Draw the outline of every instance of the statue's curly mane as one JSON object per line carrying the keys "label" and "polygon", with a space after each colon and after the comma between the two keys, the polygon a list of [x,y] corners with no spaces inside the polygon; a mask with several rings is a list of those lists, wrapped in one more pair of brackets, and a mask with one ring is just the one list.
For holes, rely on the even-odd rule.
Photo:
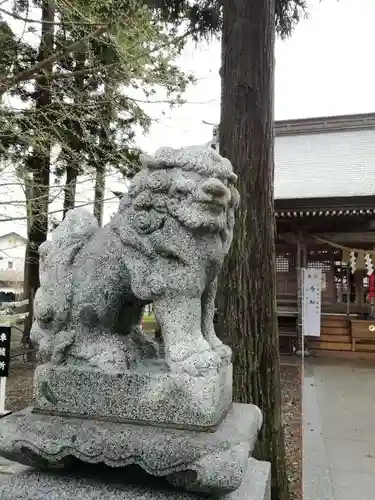
{"label": "statue's curly mane", "polygon": [[[192,227],[194,223],[188,216],[185,218],[175,214],[171,207],[172,203],[183,203],[187,198],[186,186],[181,186],[180,200],[175,200],[176,180],[182,177],[185,183],[194,186],[196,179],[190,177],[200,175],[202,180],[211,177],[221,180],[230,189],[231,197],[228,207],[226,220],[222,221],[220,229],[224,233],[222,238],[227,239],[227,233],[232,231],[234,223],[234,211],[238,203],[239,196],[235,186],[237,178],[229,161],[221,157],[217,152],[210,148],[205,150],[200,147],[193,147],[182,150],[174,150],[166,147],[158,150],[154,157],[141,155],[142,170],[134,177],[127,193],[120,204],[120,212],[131,210],[134,214],[133,223],[143,233],[150,233],[157,229],[169,217],[175,218],[184,226]],[[172,194],[172,186],[175,190]]]}

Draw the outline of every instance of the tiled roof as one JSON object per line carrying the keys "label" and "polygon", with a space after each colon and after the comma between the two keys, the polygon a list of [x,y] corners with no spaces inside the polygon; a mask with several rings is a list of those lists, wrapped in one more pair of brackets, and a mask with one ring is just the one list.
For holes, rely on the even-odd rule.
{"label": "tiled roof", "polygon": [[317,133],[308,133],[293,135],[276,135],[275,142],[275,199],[295,199],[364,196],[375,195],[375,129],[362,129]]}

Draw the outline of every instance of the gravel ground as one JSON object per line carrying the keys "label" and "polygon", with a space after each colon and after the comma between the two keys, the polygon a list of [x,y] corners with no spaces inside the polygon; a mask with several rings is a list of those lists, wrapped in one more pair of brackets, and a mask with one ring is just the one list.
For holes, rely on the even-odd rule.
{"label": "gravel ground", "polygon": [[302,500],[302,400],[301,396],[302,384],[301,366],[281,366],[282,393],[283,399],[283,412],[286,447],[286,455],[288,475],[290,483],[290,500]]}
{"label": "gravel ground", "polygon": [[[291,493],[290,500],[302,500],[302,481],[301,477],[302,473],[302,425],[301,402],[301,371],[299,366],[282,366],[281,371],[283,403],[283,411],[286,439],[286,449],[288,473]],[[16,411],[26,406],[31,402],[32,396],[32,379],[35,363],[23,363],[21,357],[12,363],[11,374],[7,383],[7,391],[6,406],[8,410]]]}
{"label": "gravel ground", "polygon": [[18,361],[12,362],[10,370],[10,375],[7,381],[6,410],[16,411],[19,410],[30,404],[32,397],[32,386],[33,374],[36,364],[34,363],[23,363],[21,356]]}

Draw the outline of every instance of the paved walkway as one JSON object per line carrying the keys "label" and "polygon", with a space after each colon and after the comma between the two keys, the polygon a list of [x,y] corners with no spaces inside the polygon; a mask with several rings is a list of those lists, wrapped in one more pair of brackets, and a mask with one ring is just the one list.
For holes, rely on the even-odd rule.
{"label": "paved walkway", "polygon": [[304,500],[375,500],[375,363],[356,363],[338,360],[310,360],[305,360],[303,392],[303,466]]}

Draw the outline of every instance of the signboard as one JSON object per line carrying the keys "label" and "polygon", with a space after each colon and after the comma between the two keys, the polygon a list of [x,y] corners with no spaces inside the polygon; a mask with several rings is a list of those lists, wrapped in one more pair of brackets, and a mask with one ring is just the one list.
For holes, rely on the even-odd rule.
{"label": "signboard", "polygon": [[0,325],[0,378],[4,377],[8,377],[9,373],[10,355],[11,326],[7,325]]}
{"label": "signboard", "polygon": [[10,354],[11,331],[11,327],[8,325],[0,325],[0,418],[5,416],[11,413],[5,410],[6,381],[9,374]]}
{"label": "signboard", "polygon": [[303,336],[312,336],[319,337],[321,328],[321,302],[322,280],[322,273],[320,269],[303,269],[302,272],[302,312],[302,332]]}

